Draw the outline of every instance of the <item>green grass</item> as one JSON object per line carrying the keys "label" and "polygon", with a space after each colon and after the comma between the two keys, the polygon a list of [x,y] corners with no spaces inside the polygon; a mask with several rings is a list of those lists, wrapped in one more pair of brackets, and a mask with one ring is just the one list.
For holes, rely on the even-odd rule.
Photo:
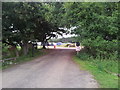
{"label": "green grass", "polygon": [[[40,51],[36,51],[34,54],[34,56],[31,55],[31,53],[27,55],[23,55],[19,57],[14,61],[12,63],[14,64],[7,64],[0,66],[0,68],[5,69],[10,67],[16,64],[24,63],[25,62],[30,61],[36,58],[46,54],[47,53],[42,50],[38,50]],[[10,62],[11,62],[11,61],[10,60]],[[9,63],[9,62],[8,61],[8,63]]]}
{"label": "green grass", "polygon": [[75,55],[74,60],[75,62],[79,64],[81,69],[86,70],[88,70],[94,77],[97,81],[99,85],[100,88],[118,88],[118,76],[105,72],[104,69],[108,70],[109,72],[116,73],[118,72],[118,63],[116,61],[112,60],[107,61],[105,60],[102,61],[100,60],[95,59],[97,60],[81,60],[77,57]]}

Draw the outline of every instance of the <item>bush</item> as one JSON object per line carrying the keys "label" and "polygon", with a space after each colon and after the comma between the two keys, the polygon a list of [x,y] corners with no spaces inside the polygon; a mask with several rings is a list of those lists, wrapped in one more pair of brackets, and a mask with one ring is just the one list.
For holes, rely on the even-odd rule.
{"label": "bush", "polygon": [[119,79],[117,75],[116,75],[118,72],[118,64],[117,60],[109,60],[105,59],[107,60],[103,59],[105,60],[101,59],[102,60],[98,59],[91,59],[93,58],[86,60],[81,60],[80,58],[76,57],[74,57],[75,62],[79,64],[80,65],[80,69],[87,70],[92,74],[94,75],[94,77],[97,81],[99,85],[99,88],[118,88],[118,81]]}
{"label": "bush", "polygon": [[9,45],[3,44],[2,45],[2,59],[7,58],[15,57],[15,53],[14,50],[10,51],[11,50],[7,50],[11,47]]}
{"label": "bush", "polygon": [[91,63],[97,67],[100,71],[106,71],[111,72],[118,73],[118,62],[116,58],[117,58],[117,52],[113,54],[109,54],[109,58],[104,58],[98,54],[96,57],[93,56],[89,53],[85,51],[87,50],[83,49],[82,49],[77,56],[77,58],[78,56],[80,60],[87,61],[90,63]]}
{"label": "bush", "polygon": [[82,60],[89,60],[90,59],[90,55],[86,53],[79,53],[77,56]]}

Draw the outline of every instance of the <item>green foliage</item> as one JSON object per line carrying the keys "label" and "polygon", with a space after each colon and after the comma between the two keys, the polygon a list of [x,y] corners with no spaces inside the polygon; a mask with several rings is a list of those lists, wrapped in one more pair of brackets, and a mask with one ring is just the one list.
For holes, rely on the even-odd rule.
{"label": "green foliage", "polygon": [[93,59],[92,58],[88,60],[83,59],[85,60],[83,60],[77,57],[74,57],[75,62],[77,62],[80,66],[81,69],[83,69],[87,70],[94,75],[94,77],[97,81],[100,86],[98,87],[101,88],[118,88],[118,76],[116,75],[114,75],[114,73],[118,74],[118,62],[115,60],[107,60]]}
{"label": "green foliage", "polygon": [[81,60],[86,60],[90,59],[90,55],[89,55],[86,53],[81,53],[77,55]]}
{"label": "green foliage", "polygon": [[65,11],[63,5],[65,4],[62,2],[54,2],[50,3],[51,2],[47,3],[46,7],[48,8],[49,12],[47,14],[47,20],[51,22],[51,23],[57,25],[55,26],[63,27],[65,23],[64,24],[64,20],[65,16],[64,18]]}
{"label": "green foliage", "polygon": [[[17,58],[16,60],[12,61],[7,61],[3,63],[2,64],[2,69],[4,69],[14,65],[14,64],[18,64],[22,63],[33,60],[34,59],[43,55],[47,53],[42,50],[36,50],[34,55],[33,57],[31,52],[28,53],[28,55],[23,55]],[[0,66],[0,68],[1,68],[1,67]]]}
{"label": "green foliage", "polygon": [[91,56],[96,57],[105,58],[109,58],[113,55],[117,57],[116,58],[117,60],[118,42],[118,30],[119,32],[118,26],[119,28],[118,21],[118,17],[120,14],[118,11],[118,3],[116,2],[112,3],[108,2],[107,3],[103,3],[93,2],[95,3],[70,2],[66,3],[60,2],[54,2],[50,3],[50,2],[45,3],[31,2],[24,2],[26,3],[21,2],[17,2],[15,3],[3,3],[3,32],[3,42],[8,44],[11,45],[17,46],[18,44],[22,47],[21,48],[26,46],[26,48],[29,41],[34,42],[39,41],[44,42],[48,41],[51,37],[55,37],[58,34],[62,35],[63,32],[69,33],[69,31],[63,29],[59,29],[61,26],[61,28],[68,27],[66,28],[76,27],[76,29],[72,30],[70,33],[78,35],[77,40],[81,42],[82,45],[88,48],[88,52],[91,53]]}
{"label": "green foliage", "polygon": [[98,55],[104,58],[109,58],[110,54],[113,54],[117,52],[118,48],[117,39],[118,41],[118,26],[119,28],[118,21],[118,14],[119,16],[118,7],[118,3],[108,3],[110,2],[104,3],[85,3],[76,2],[72,3],[65,3],[64,8],[65,6],[66,13],[66,17],[68,18],[67,22],[68,22],[67,26],[69,27],[73,26],[74,27],[76,26],[77,28],[72,32],[78,35],[78,39],[81,43],[84,46],[89,48],[89,52],[93,54],[92,55],[97,57]]}
{"label": "green foliage", "polygon": [[[59,29],[59,25],[57,24],[56,23],[58,20],[55,22],[55,18],[57,19],[57,17],[53,17],[53,16],[48,14],[53,11],[50,10],[55,10],[56,8],[51,7],[51,9],[47,8],[49,7],[49,4],[45,3],[34,2],[15,2],[13,3],[9,2],[4,2],[2,6],[3,7],[2,14],[3,22],[2,20],[3,32],[3,43],[8,43],[6,44],[11,45],[16,47],[16,46],[20,45],[22,49],[24,54],[27,54],[28,50],[28,42],[32,42],[31,43],[38,41],[43,42],[47,42],[51,37],[55,37],[57,34],[61,34],[65,31],[63,29]],[[51,18],[53,19],[48,19]],[[52,21],[53,23],[51,23]]]}
{"label": "green foliage", "polygon": [[15,57],[15,51],[14,50],[10,51],[9,50],[10,46],[7,45],[3,43],[2,46],[2,59],[8,58]]}

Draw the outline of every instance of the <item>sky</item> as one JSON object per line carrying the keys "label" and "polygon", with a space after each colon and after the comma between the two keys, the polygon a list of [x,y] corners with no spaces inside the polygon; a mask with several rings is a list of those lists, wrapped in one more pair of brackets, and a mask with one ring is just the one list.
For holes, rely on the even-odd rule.
{"label": "sky", "polygon": [[[70,29],[64,28],[60,28],[58,29],[62,29],[66,30],[70,32],[69,34],[63,33],[62,36],[60,35],[59,34],[57,38],[50,38],[52,39],[56,39],[65,38],[77,36],[74,34],[70,34],[71,32],[71,30],[73,30],[77,28],[78,27],[71,27]],[[56,34],[55,32],[54,34]]]}
{"label": "sky", "polygon": [[58,38],[65,38],[77,36],[74,34],[66,34],[68,35],[64,34],[63,35],[63,36],[58,35]]}

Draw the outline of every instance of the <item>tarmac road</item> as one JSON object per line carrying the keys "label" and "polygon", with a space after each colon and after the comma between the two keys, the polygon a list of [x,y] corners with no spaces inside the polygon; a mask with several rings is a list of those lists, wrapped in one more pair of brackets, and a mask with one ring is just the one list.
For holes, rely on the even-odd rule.
{"label": "tarmac road", "polygon": [[77,64],[72,60],[72,57],[75,51],[74,49],[56,49],[54,50],[50,50],[52,51],[48,54],[36,59],[22,64],[16,65],[8,69],[3,70],[2,73],[2,87],[5,88],[98,88],[98,85],[96,81],[90,73],[86,71],[81,70]]}

